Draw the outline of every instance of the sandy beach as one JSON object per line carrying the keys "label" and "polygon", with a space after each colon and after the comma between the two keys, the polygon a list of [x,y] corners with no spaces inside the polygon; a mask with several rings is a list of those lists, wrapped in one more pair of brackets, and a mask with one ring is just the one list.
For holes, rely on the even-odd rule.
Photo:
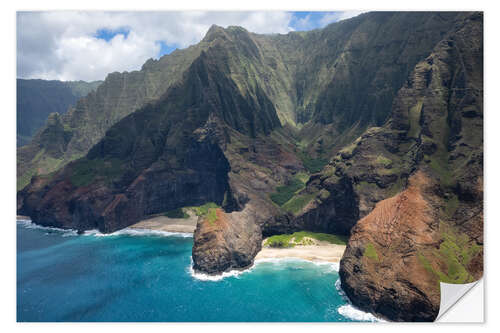
{"label": "sandy beach", "polygon": [[198,218],[192,211],[186,211],[190,218],[169,218],[165,216],[158,216],[143,220],[135,224],[127,227],[133,229],[147,229],[163,231],[171,232],[192,233],[195,231]]}
{"label": "sandy beach", "polygon": [[[295,258],[303,259],[313,261],[331,262],[338,263],[342,257],[346,247],[345,245],[332,244],[325,242],[314,241],[315,245],[298,245],[288,248],[277,248],[264,246],[266,239],[264,239],[262,249],[255,258],[255,260],[264,259]],[[198,218],[193,211],[189,210],[185,213],[189,214],[189,218],[169,218],[165,216],[155,216],[141,221],[128,227],[131,229],[146,229],[170,232],[189,233],[194,233],[197,223]],[[27,219],[30,217],[17,215],[17,220]]]}
{"label": "sandy beach", "polygon": [[339,262],[344,252],[346,247],[345,245],[327,244],[318,244],[316,245],[307,245],[303,246],[299,245],[289,248],[279,248],[263,247],[261,251],[256,256],[255,260],[263,259],[282,258],[298,258],[313,261]]}

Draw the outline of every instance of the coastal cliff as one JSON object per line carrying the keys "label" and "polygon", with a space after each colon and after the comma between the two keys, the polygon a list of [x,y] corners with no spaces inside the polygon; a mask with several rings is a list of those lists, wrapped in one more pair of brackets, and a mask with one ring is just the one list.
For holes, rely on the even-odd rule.
{"label": "coastal cliff", "polygon": [[110,74],[103,84],[64,116],[53,115],[31,144],[18,150],[18,175],[30,179],[17,195],[18,214],[29,215],[37,224],[82,230],[96,229],[108,233],[131,225],[148,216],[183,207],[213,202],[219,206],[211,216],[200,218],[194,235],[193,260],[194,270],[212,274],[250,266],[261,247],[262,237],[303,230],[351,235],[340,268],[341,285],[355,306],[392,320],[433,320],[439,310],[439,281],[455,283],[471,281],[482,276],[482,13],[367,13],[314,31],[274,35],[257,35],[238,27],[211,27],[200,44],[145,64],[140,72]]}
{"label": "coastal cliff", "polygon": [[[341,285],[355,305],[391,320],[408,321],[433,321],[439,312],[440,296],[439,282],[454,283],[468,283],[481,278],[483,270],[483,207],[482,74],[482,15],[471,16],[459,23],[451,33],[438,44],[430,56],[416,66],[414,71],[394,102],[392,121],[381,131],[396,131],[401,139],[390,141],[398,144],[393,151],[411,157],[399,169],[399,179],[403,178],[404,191],[376,203],[375,208],[364,215],[351,231],[351,236],[340,266]],[[360,149],[355,155],[363,154]]]}

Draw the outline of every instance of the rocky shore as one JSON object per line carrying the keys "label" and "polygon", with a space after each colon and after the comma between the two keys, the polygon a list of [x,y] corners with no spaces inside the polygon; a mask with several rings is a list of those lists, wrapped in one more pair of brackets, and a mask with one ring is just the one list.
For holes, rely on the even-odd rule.
{"label": "rocky shore", "polygon": [[[158,99],[136,110],[100,110],[107,103],[83,100],[66,118],[54,117],[31,144],[18,150],[18,173],[31,180],[17,192],[17,213],[30,216],[40,225],[84,231],[96,229],[109,234],[127,227],[193,233],[193,271],[211,275],[251,267],[255,259],[299,257],[309,260],[340,261],[341,286],[356,307],[394,321],[433,321],[439,312],[439,282],[466,283],[479,279],[483,272],[483,22],[482,13],[368,13],[316,31],[278,36],[257,35],[237,27],[212,27],[190,60],[176,80]],[[301,231],[349,236],[346,248],[304,244],[281,248],[265,248],[262,237],[287,235]],[[172,219],[151,215],[212,202],[217,206],[202,218]],[[110,128],[97,130],[81,119],[98,119],[92,114],[107,114]],[[119,75],[112,74],[99,89],[95,99],[109,100],[105,93]],[[143,105],[143,99],[129,96],[136,104],[121,100],[116,105]],[[140,73],[146,77],[149,61]],[[88,130],[97,134],[87,141]]]}

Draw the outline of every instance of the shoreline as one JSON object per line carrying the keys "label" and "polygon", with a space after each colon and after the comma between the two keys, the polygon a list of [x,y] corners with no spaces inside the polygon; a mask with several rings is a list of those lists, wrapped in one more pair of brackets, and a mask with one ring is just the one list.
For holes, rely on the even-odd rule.
{"label": "shoreline", "polygon": [[[277,248],[263,247],[254,260],[253,264],[241,269],[234,269],[215,275],[210,275],[194,271],[192,261],[188,268],[189,275],[196,280],[217,282],[229,277],[236,277],[242,274],[250,272],[260,263],[267,262],[278,262],[282,260],[302,260],[312,262],[318,264],[332,264],[333,269],[338,271],[338,263],[345,249],[345,245],[338,245],[321,242],[315,245],[297,245],[292,248]],[[346,304],[342,305],[338,310],[339,314],[347,318],[362,321],[385,321],[374,316],[370,313],[361,310],[352,305],[340,288],[339,280],[336,281],[335,286],[341,296],[346,298]],[[158,222],[157,217],[145,220],[136,224],[134,228],[129,227],[114,233],[128,233],[131,229],[135,231],[131,234],[141,233],[141,231],[162,233],[173,226],[175,229],[177,219],[172,219],[161,217],[160,222],[170,222],[167,224],[163,223],[149,228],[138,228],[145,223],[153,225],[152,219]],[[67,232],[72,236],[78,236],[75,230],[40,226],[32,223],[30,218],[26,216],[17,216],[16,221],[28,221],[39,228],[56,229]],[[95,233],[89,232],[84,235],[101,235],[97,232]],[[113,234],[100,234],[104,236]]]}
{"label": "shoreline", "polygon": [[315,262],[322,262],[339,263],[341,259],[346,247],[345,245],[329,244],[320,244],[318,245],[299,245],[289,248],[280,248],[262,247],[262,249],[256,256],[254,260],[256,261],[270,259],[278,259],[295,258]]}
{"label": "shoreline", "polygon": [[[295,258],[313,262],[320,262],[339,263],[345,250],[345,245],[332,244],[324,242],[318,242],[313,245],[297,245],[287,248],[276,248],[264,246],[265,240],[262,241],[263,245],[261,251],[259,251],[254,259],[255,262],[262,261],[267,261],[271,259],[291,259]],[[185,219],[171,218],[164,216],[156,216],[142,220],[122,230],[130,230],[139,232],[147,231],[158,232],[194,234],[196,228],[198,217],[191,212],[187,213],[191,216]],[[17,215],[17,220],[31,220],[30,217]]]}
{"label": "shoreline", "polygon": [[198,218],[192,211],[186,211],[190,218],[170,218],[162,215],[153,217],[147,218],[127,227],[127,228],[131,229],[135,229],[157,231],[169,232],[178,233],[194,233],[197,224]]}
{"label": "shoreline", "polygon": [[99,237],[121,235],[129,234],[130,235],[165,235],[163,236],[180,235],[186,237],[193,237],[195,226],[185,225],[181,225],[173,223],[164,223],[172,221],[164,221],[164,219],[171,220],[177,220],[175,219],[170,219],[166,217],[160,217],[159,222],[157,217],[144,220],[128,227],[109,233],[103,233],[96,229],[86,230],[79,234],[76,229],[55,227],[51,226],[44,226],[33,222],[29,216],[24,216],[16,215],[16,222],[22,224],[26,227],[32,229],[41,229],[59,231],[69,235],[95,236]]}

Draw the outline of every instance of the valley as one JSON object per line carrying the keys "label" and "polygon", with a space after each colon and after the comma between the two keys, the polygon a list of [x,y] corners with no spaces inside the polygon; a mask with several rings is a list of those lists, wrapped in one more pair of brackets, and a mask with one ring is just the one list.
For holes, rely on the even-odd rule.
{"label": "valley", "polygon": [[439,312],[439,282],[465,283],[481,278],[483,268],[483,13],[447,12],[371,12],[312,31],[283,34],[256,34],[235,26],[224,28],[213,25],[200,43],[144,63],[140,71],[109,74],[101,85],[64,114],[53,114],[28,145],[18,148],[17,163],[18,177],[17,212],[42,226],[109,234],[125,228],[154,229],[178,232],[193,232],[192,271],[212,276],[252,267],[255,259],[296,256],[317,260],[340,261],[340,284],[352,304],[381,318],[397,321],[433,321]]}

